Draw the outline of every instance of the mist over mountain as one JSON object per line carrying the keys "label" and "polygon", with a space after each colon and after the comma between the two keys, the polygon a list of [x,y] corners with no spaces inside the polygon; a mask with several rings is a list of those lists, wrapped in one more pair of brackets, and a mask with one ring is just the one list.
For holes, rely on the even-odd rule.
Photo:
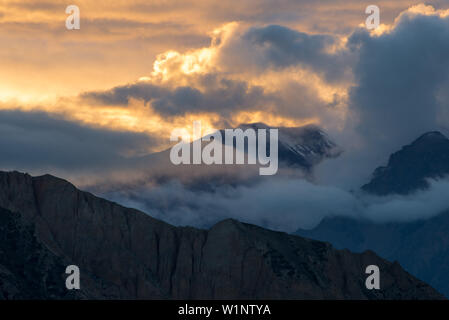
{"label": "mist over mountain", "polygon": [[[248,124],[242,124],[233,129],[240,129],[244,132],[249,129],[256,131],[256,151],[259,144],[258,136],[257,134],[258,130],[266,130],[268,137],[270,129],[278,129],[278,158],[280,173],[285,170],[289,174],[293,171],[297,171],[297,174],[304,176],[312,174],[313,168],[324,160],[337,157],[342,153],[342,149],[321,129],[317,126],[313,125],[308,125],[300,127],[276,127],[268,126],[263,123],[252,123]],[[238,178],[242,173],[248,179],[248,169],[251,174],[259,176],[258,168],[261,166],[258,162],[254,165],[247,164],[248,140],[244,139],[245,164],[222,165],[210,164],[212,165],[201,164],[192,166],[180,165],[173,165],[170,160],[170,149],[157,153],[157,158],[153,155],[146,156],[138,159],[139,163],[143,164],[146,163],[148,168],[158,168],[159,173],[156,172],[156,176],[166,175],[165,179],[175,178],[181,181],[186,181],[188,185],[190,180],[195,180],[195,176],[203,176],[208,179],[218,175],[227,175],[235,171],[234,179]],[[222,139],[222,147],[225,148],[225,131],[223,128],[220,132]],[[266,151],[269,155],[270,145],[270,141],[267,136],[266,147]],[[232,147],[235,155],[236,150],[236,139],[234,138],[232,142]],[[190,157],[192,157],[193,149],[193,143],[190,143]],[[202,141],[202,148],[210,142]],[[222,154],[224,158],[225,151],[223,150]],[[169,170],[164,170],[165,167],[169,167]]]}
{"label": "mist over mountain", "polygon": [[[233,218],[264,227],[287,232],[295,232],[298,228],[307,229],[315,227],[323,218],[337,216],[360,218],[380,222],[411,221],[433,217],[449,207],[446,200],[449,195],[449,183],[445,180],[424,180],[429,186],[424,190],[417,190],[417,194],[393,194],[386,197],[359,191],[351,191],[342,187],[316,182],[314,175],[314,166],[300,165],[335,161],[341,150],[320,130],[314,127],[284,129],[280,128],[280,158],[296,160],[296,164],[284,165],[275,176],[259,176],[256,166],[235,165],[218,167],[204,165],[174,166],[169,170],[152,171],[152,176],[144,176],[129,183],[98,185],[88,189],[106,198],[146,212],[151,212],[156,217],[169,223],[181,226],[185,225],[208,228],[219,221],[228,218]],[[170,156],[166,153],[156,155],[160,160]],[[252,126],[264,126],[259,123]],[[443,143],[443,155],[446,150]],[[444,158],[440,161],[444,166]],[[353,163],[347,163],[348,168]]]}
{"label": "mist over mountain", "polygon": [[[225,139],[224,128],[220,132],[222,139],[222,164],[193,164],[193,143],[189,144],[190,164],[173,164],[170,158],[171,148],[144,156],[128,158],[121,166],[117,173],[98,177],[90,182],[82,183],[84,187],[96,192],[106,192],[122,190],[131,190],[147,185],[160,185],[172,181],[178,181],[190,189],[194,189],[213,191],[213,188],[225,185],[252,185],[263,180],[260,176],[259,168],[268,166],[262,165],[256,160],[256,164],[248,164],[247,156],[248,150],[247,138],[244,142],[244,164],[224,164],[225,147]],[[338,157],[343,151],[323,130],[313,124],[300,127],[271,127],[261,123],[253,123],[251,124],[243,124],[235,128],[244,130],[251,129],[256,131],[256,154],[258,142],[257,130],[267,130],[267,142],[266,151],[268,155],[270,150],[269,135],[269,129],[278,129],[278,167],[277,176],[312,177],[314,167],[325,160]],[[231,143],[235,159],[236,149],[236,138]],[[201,149],[213,142],[201,141]]]}
{"label": "mist over mountain", "polygon": [[[278,147],[279,169],[275,176],[261,176],[259,172],[260,164],[205,165],[207,164],[173,165],[170,160],[170,149],[162,152],[133,160],[141,172],[137,178],[124,178],[117,181],[106,180],[86,188],[113,201],[147,212],[153,211],[153,215],[167,222],[177,225],[187,225],[207,228],[225,218],[233,218],[263,226],[286,231],[284,225],[289,219],[278,220],[277,215],[281,214],[290,215],[294,219],[297,203],[288,200],[295,197],[295,190],[303,189],[309,194],[317,188],[311,185],[310,191],[306,191],[309,184],[306,180],[313,179],[314,167],[327,159],[338,157],[342,151],[323,130],[313,125],[299,127],[278,127]],[[268,130],[272,128],[262,123],[240,124],[239,129]],[[267,199],[262,213],[259,204]],[[224,130],[221,130],[222,142],[224,147]],[[249,152],[246,139],[244,152]],[[235,138],[232,144],[235,150],[236,143]],[[202,146],[211,143],[202,141]],[[192,142],[189,147],[193,152]],[[242,212],[241,207],[247,208]],[[267,150],[271,149],[268,143]]]}
{"label": "mist over mountain", "polygon": [[[448,268],[449,246],[449,207],[448,196],[446,192],[449,186],[444,180],[437,182],[430,182],[431,178],[436,179],[445,177],[449,172],[449,140],[439,132],[428,132],[391,155],[387,166],[377,168],[374,172],[372,180],[361,188],[366,192],[379,195],[378,199],[385,199],[385,205],[378,206],[369,216],[337,217],[327,217],[316,227],[310,230],[299,229],[296,234],[314,239],[330,242],[338,248],[346,248],[358,252],[366,250],[372,250],[388,259],[397,260],[410,272],[433,285],[448,297],[449,293],[449,272]],[[397,216],[401,207],[408,210],[403,210],[403,218],[392,222],[388,221],[388,215]],[[412,199],[409,206],[396,200],[396,205],[387,199],[408,199]],[[417,200],[426,193],[435,195],[426,201]]]}
{"label": "mist over mountain", "polygon": [[[67,298],[66,292],[60,288],[66,284],[62,275],[63,264],[74,264],[80,267],[82,295],[74,298],[109,299],[154,299],[158,298],[185,299],[421,299],[442,299],[441,295],[429,286],[404,271],[398,263],[391,263],[368,251],[361,254],[335,250],[328,244],[268,230],[231,220],[222,221],[208,230],[174,227],[136,210],[126,208],[77,189],[66,181],[49,175],[34,177],[16,172],[0,172],[0,209],[0,229],[6,230],[6,241],[1,241],[0,276],[0,293],[6,298],[39,298],[54,299]],[[372,264],[377,265],[382,271],[382,290],[368,290],[365,286],[365,267]],[[40,262],[27,270],[27,263],[34,262],[37,257]],[[18,251],[12,250],[11,243],[18,240]],[[22,295],[17,294],[18,288],[23,288]],[[40,282],[42,271],[47,276]],[[20,258],[28,262],[22,264]]]}

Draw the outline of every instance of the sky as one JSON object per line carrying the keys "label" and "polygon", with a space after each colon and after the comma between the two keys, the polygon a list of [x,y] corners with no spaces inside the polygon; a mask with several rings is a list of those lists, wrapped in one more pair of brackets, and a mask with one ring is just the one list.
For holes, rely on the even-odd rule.
{"label": "sky", "polygon": [[[87,185],[85,176],[117,174],[129,161],[168,148],[170,133],[175,127],[191,130],[194,121],[201,121],[204,131],[234,127],[242,123],[263,122],[271,126],[299,126],[313,124],[325,130],[345,152],[339,158],[325,162],[317,168],[316,179],[339,202],[358,207],[347,191],[366,182],[374,168],[385,163],[389,155],[427,131],[434,130],[449,134],[449,3],[445,0],[426,1],[298,0],[205,1],[201,0],[169,1],[118,0],[98,1],[55,1],[2,0],[0,5],[0,145],[2,152],[0,165],[3,170],[19,170],[37,174],[50,172],[70,179],[80,186]],[[66,6],[74,4],[80,8],[80,30],[66,30]],[[380,26],[375,30],[367,30],[365,8],[373,3],[380,8]],[[301,181],[281,181],[281,188],[291,189],[291,184],[306,195],[311,192]],[[255,190],[243,190],[251,199]]]}
{"label": "sky", "polygon": [[[354,67],[349,65],[355,57],[345,53],[347,40],[366,19],[365,9],[370,1],[287,1],[247,1],[236,3],[215,1],[76,1],[81,13],[81,30],[66,30],[65,25],[67,3],[63,1],[3,0],[0,5],[0,67],[2,74],[0,81],[0,99],[3,109],[38,109],[87,125],[136,132],[147,132],[159,135],[160,131],[175,124],[189,124],[192,118],[201,118],[210,125],[226,121],[234,123],[264,120],[273,125],[287,124],[292,126],[312,122],[324,122],[328,126],[342,126],[350,86],[354,84]],[[400,13],[420,2],[398,0],[376,2],[381,10],[381,23],[391,26]],[[102,99],[98,93],[121,89],[122,101]],[[434,8],[447,10],[444,1],[429,1]],[[334,107],[335,112],[324,112],[330,106]],[[145,82],[135,83],[140,79],[152,79]],[[152,98],[151,108],[145,105]],[[185,99],[195,105],[184,104]],[[126,86],[135,93],[126,92]]]}

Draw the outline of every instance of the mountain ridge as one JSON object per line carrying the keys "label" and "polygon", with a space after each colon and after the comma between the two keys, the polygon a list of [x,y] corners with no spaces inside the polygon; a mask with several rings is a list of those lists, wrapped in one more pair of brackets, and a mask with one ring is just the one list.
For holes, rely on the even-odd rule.
{"label": "mountain ridge", "polygon": [[347,249],[357,253],[370,249],[389,260],[398,260],[405,269],[433,286],[448,297],[449,295],[449,261],[449,241],[447,230],[449,223],[449,211],[446,211],[430,219],[408,222],[375,223],[368,220],[363,220],[346,217],[336,217],[324,219],[320,224],[311,230],[298,230],[295,234],[316,240],[329,242],[338,249]]}
{"label": "mountain ridge", "polygon": [[387,165],[376,168],[372,176],[371,181],[361,187],[363,191],[377,195],[402,194],[410,194],[416,191],[429,188],[428,178],[441,178],[449,173],[449,140],[440,131],[431,131],[425,133],[409,144],[404,146],[399,150],[393,153],[389,158]]}
{"label": "mountain ridge", "polygon": [[[16,172],[0,172],[0,207],[19,214],[22,225],[34,227],[36,239],[51,252],[66,262],[80,266],[83,297],[98,299],[323,299],[439,299],[444,298],[431,287],[407,273],[396,263],[390,263],[369,251],[359,254],[336,250],[328,244],[269,230],[232,220],[225,220],[206,230],[189,227],[175,227],[151,217],[137,210],[126,208],[77,189],[67,181],[47,175],[34,177]],[[364,269],[367,264],[377,264],[382,271],[382,290],[376,291],[367,290],[364,285],[365,276]]]}

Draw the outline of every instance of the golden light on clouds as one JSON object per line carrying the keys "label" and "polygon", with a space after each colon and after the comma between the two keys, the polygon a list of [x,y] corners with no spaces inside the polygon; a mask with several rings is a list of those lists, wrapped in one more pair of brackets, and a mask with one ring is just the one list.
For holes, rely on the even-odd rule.
{"label": "golden light on clouds", "polygon": [[[422,3],[409,7],[405,12],[404,12],[400,15],[407,14],[413,14],[430,15],[434,15],[438,16],[442,18],[449,16],[449,9],[445,10],[437,10],[431,5],[427,5]],[[396,19],[397,21],[400,17],[400,16]]]}
{"label": "golden light on clouds", "polygon": [[270,125],[274,127],[295,127],[313,124],[317,125],[321,124],[319,118],[297,119],[286,117],[279,116],[274,114],[268,114],[265,112],[256,111],[254,112],[241,112],[232,118],[232,124],[235,126],[246,123],[265,123]]}
{"label": "golden light on clouds", "polygon": [[[427,16],[437,16],[443,18],[449,16],[449,9],[445,10],[438,10],[432,6],[421,3],[416,5],[411,6],[399,14],[394,20],[392,24],[386,24],[382,23],[375,29],[371,30],[371,35],[376,37],[392,32],[396,26],[404,16],[426,15]],[[364,23],[360,23],[358,27],[364,27]]]}
{"label": "golden light on clouds", "polygon": [[164,81],[169,80],[181,73],[185,75],[196,73],[204,73],[208,71],[208,67],[211,66],[215,48],[203,48],[193,52],[182,54],[176,51],[168,51],[157,56],[153,66],[153,70],[150,77],[145,76],[138,79],[142,81],[157,80]]}
{"label": "golden light on clouds", "polygon": [[177,78],[181,75],[189,75],[197,73],[204,73],[213,71],[214,68],[217,68],[216,61],[217,55],[220,48],[226,45],[228,39],[231,37],[239,24],[235,22],[231,22],[213,30],[210,34],[211,35],[210,46],[188,51],[186,53],[182,53],[172,50],[157,55],[153,65],[153,70],[150,77],[141,77],[142,80],[156,80],[165,81],[176,77]]}
{"label": "golden light on clouds", "polygon": [[[328,55],[337,55],[346,48],[348,38],[355,27],[362,25],[366,17],[364,10],[370,1],[340,0],[324,5],[319,1],[259,1],[223,2],[199,0],[177,1],[112,0],[108,1],[78,0],[77,4],[81,11],[81,30],[69,31],[64,27],[66,1],[59,0],[50,2],[21,0],[8,0],[0,2],[0,67],[2,74],[0,81],[0,109],[42,110],[91,126],[146,133],[161,137],[161,141],[167,141],[171,130],[176,127],[191,129],[193,121],[201,121],[204,130],[209,131],[225,123],[232,126],[250,122],[263,122],[273,126],[296,126],[308,124],[323,124],[320,112],[329,106],[338,121],[343,121],[347,109],[348,91],[353,83],[350,73],[343,75],[339,81],[329,81],[323,73],[300,66],[280,69],[272,68],[258,69],[251,64],[258,58],[257,54],[232,42],[247,28],[276,24],[312,34],[332,35],[336,40],[324,49]],[[221,79],[244,82],[248,91],[256,87],[268,98],[229,112],[226,118],[212,106],[210,110],[188,111],[178,115],[163,115],[155,111],[151,102],[131,98],[126,106],[90,104],[78,96],[84,92],[105,91],[115,87],[142,82],[170,89],[190,85],[202,93],[206,91],[208,83],[204,83],[204,74]],[[386,1],[380,0],[378,4],[382,12],[382,25],[371,33],[373,37],[393,31],[402,11],[409,9],[404,14],[449,15],[449,10],[438,10],[433,6],[409,0]],[[240,64],[235,57],[245,57]],[[287,100],[295,106],[287,106]],[[229,57],[230,49],[235,56]]]}

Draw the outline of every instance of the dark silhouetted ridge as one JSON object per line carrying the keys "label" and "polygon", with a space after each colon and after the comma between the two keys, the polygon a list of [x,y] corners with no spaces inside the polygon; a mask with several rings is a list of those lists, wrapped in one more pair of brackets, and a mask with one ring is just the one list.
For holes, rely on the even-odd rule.
{"label": "dark silhouetted ridge", "polygon": [[371,181],[363,186],[362,189],[367,192],[378,195],[399,194],[408,194],[421,189],[426,189],[429,185],[426,179],[431,178],[441,178],[449,173],[449,140],[441,133],[437,131],[433,131],[424,134],[410,144],[404,147],[390,156],[387,166],[377,168],[374,172]]}
{"label": "dark silhouetted ridge", "polygon": [[[1,243],[0,277],[0,291],[3,298],[41,298],[50,299],[67,298],[67,292],[61,289],[65,279],[61,274],[65,265],[74,264],[80,268],[82,293],[73,298],[112,299],[441,299],[441,295],[431,287],[406,272],[396,263],[390,263],[370,251],[357,254],[344,250],[336,250],[330,244],[270,230],[232,220],[226,220],[216,224],[209,231],[188,227],[174,227],[136,210],[127,208],[79,190],[66,181],[48,175],[35,177],[15,172],[0,172],[0,206],[7,211],[0,211],[0,226],[2,237],[11,233],[11,237]],[[366,290],[365,285],[365,267],[372,264],[380,266],[382,290]],[[11,243],[17,243],[21,251],[15,252],[11,247]],[[11,212],[17,212],[16,218]]]}

